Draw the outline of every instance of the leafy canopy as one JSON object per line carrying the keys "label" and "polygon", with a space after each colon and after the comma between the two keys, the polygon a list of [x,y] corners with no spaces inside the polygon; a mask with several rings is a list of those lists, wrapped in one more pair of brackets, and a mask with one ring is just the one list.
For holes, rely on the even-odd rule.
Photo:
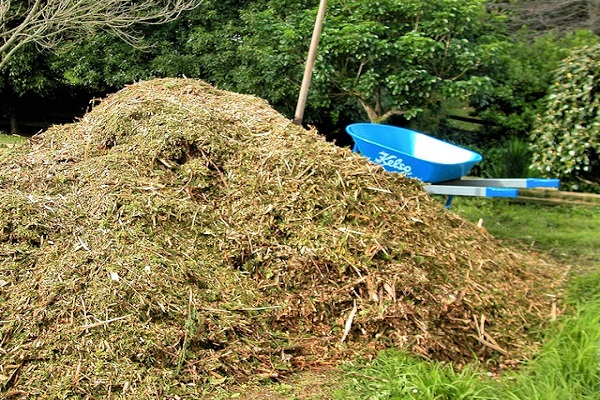
{"label": "leafy canopy", "polygon": [[111,32],[132,45],[138,38],[132,27],[138,24],[158,24],[174,21],[182,12],[196,8],[202,0],[150,0],[141,2],[125,0],[80,0],[76,1],[64,0],[1,0],[0,5],[0,69],[23,47],[31,43],[42,48],[52,49],[68,38],[79,35],[89,35],[99,31]]}
{"label": "leafy canopy", "polygon": [[[482,0],[437,0],[425,2],[415,0],[399,1],[395,0],[357,1],[331,0],[328,4],[308,106],[340,114],[350,114],[359,109],[373,121],[382,121],[399,114],[409,118],[445,97],[461,97],[484,85],[486,79],[475,75],[495,22],[486,11]],[[190,46],[213,79],[228,89],[255,94],[268,99],[284,112],[293,108],[302,77],[303,68],[318,7],[318,1],[291,2],[284,0],[253,1],[237,11],[238,19],[210,26],[205,24],[191,32]]]}
{"label": "leafy canopy", "polygon": [[330,88],[339,96],[346,96],[356,99],[363,107],[372,122],[381,122],[394,115],[401,115],[410,119],[429,105],[439,103],[442,98],[462,97],[480,88],[488,81],[476,75],[492,22],[484,7],[484,2],[479,0],[462,1],[458,0],[408,1],[378,0],[374,1],[333,1],[329,8],[320,48],[320,60],[315,79],[317,85]]}

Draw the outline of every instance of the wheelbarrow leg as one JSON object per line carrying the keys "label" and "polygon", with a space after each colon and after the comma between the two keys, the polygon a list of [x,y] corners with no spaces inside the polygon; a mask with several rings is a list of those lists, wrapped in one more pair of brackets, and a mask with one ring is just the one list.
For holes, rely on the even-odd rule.
{"label": "wheelbarrow leg", "polygon": [[449,195],[446,202],[445,207],[446,209],[450,209],[452,202],[455,196],[453,195]]}

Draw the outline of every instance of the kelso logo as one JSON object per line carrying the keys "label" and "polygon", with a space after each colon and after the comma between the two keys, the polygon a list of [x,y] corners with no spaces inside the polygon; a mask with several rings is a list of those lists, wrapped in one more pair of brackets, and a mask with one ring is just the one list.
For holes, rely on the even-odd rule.
{"label": "kelso logo", "polygon": [[374,162],[384,166],[387,166],[399,170],[400,172],[404,172],[407,176],[411,175],[412,167],[403,163],[403,159],[396,157],[398,156],[391,155],[383,151],[379,151],[379,157],[374,160]]}

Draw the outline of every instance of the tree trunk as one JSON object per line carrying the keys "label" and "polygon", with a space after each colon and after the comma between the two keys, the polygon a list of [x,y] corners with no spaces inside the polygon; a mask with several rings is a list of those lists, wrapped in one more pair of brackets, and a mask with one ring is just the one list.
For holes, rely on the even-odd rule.
{"label": "tree trunk", "polygon": [[388,110],[387,112],[383,113],[381,108],[379,104],[375,107],[371,106],[362,99],[358,98],[363,108],[366,112],[368,116],[371,123],[383,123],[389,118],[394,115],[401,115],[405,114],[405,111],[394,109]]}
{"label": "tree trunk", "polygon": [[10,113],[9,118],[10,116],[10,133],[13,134],[18,134],[17,117],[16,112],[13,110],[11,110]]}

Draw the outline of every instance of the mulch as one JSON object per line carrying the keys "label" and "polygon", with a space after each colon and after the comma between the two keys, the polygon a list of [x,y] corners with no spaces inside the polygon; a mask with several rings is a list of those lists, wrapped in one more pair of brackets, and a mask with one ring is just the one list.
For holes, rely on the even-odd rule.
{"label": "mulch", "polygon": [[103,100],[77,123],[57,126],[4,154],[0,160],[0,394],[5,397],[191,398],[222,382],[275,378],[299,370],[329,366],[354,357],[369,357],[381,349],[395,347],[429,358],[462,364],[477,360],[497,365],[513,363],[530,355],[537,347],[535,332],[554,315],[563,272],[538,257],[513,251],[476,226],[449,211],[423,191],[419,181],[383,171],[359,155],[324,140],[317,132],[294,125],[259,98],[219,90],[201,81],[188,79],[161,79],[133,84]]}

